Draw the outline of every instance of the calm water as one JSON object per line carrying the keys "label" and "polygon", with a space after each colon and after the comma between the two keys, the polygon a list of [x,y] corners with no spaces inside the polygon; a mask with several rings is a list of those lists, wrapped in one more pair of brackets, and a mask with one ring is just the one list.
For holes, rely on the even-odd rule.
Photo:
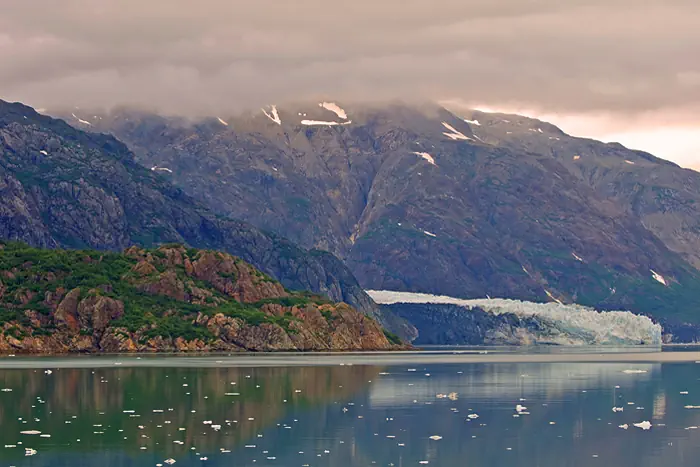
{"label": "calm water", "polygon": [[[593,466],[696,466],[700,457],[700,411],[686,406],[700,406],[700,354],[688,352],[581,353],[447,354],[297,356],[180,358],[155,357],[46,359],[0,358],[0,466],[155,466],[173,458],[176,466],[421,466],[517,466],[536,467]],[[647,430],[632,426],[645,420],[653,426]]]}

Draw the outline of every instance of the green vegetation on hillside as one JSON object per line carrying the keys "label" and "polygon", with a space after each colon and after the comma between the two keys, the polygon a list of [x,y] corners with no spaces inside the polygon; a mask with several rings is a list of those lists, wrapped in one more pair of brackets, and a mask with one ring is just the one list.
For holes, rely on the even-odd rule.
{"label": "green vegetation on hillside", "polygon": [[[33,329],[33,335],[39,335],[55,329],[53,323],[39,327],[33,326],[25,311],[32,310],[46,316],[48,323],[52,323],[48,318],[52,311],[48,303],[52,295],[64,295],[71,290],[80,289],[80,299],[90,296],[103,296],[124,302],[124,313],[110,325],[114,327],[122,327],[131,332],[146,329],[143,335],[144,340],[155,337],[211,340],[213,336],[207,328],[196,321],[200,313],[210,317],[220,313],[228,317],[237,318],[250,325],[275,324],[290,332],[294,331],[289,327],[295,319],[288,311],[281,316],[267,313],[262,309],[265,305],[277,304],[287,308],[332,303],[325,299],[307,292],[292,293],[288,296],[264,299],[254,303],[242,303],[216,289],[212,284],[188,276],[183,265],[165,265],[166,249],[178,249],[188,261],[196,261],[202,251],[184,248],[179,245],[164,245],[159,249],[143,250],[144,254],[152,256],[155,272],[145,277],[134,270],[140,259],[127,254],[80,250],[57,250],[37,249],[18,242],[0,243],[0,327],[11,322]],[[185,292],[190,293],[194,286],[207,293],[206,304],[198,304],[144,291],[142,287],[167,270],[175,272],[177,279],[185,285]],[[268,276],[254,269],[255,280],[262,282],[276,282]],[[20,339],[19,329],[13,326],[4,331],[9,335]],[[222,274],[218,277],[236,282],[235,273]],[[235,259],[237,265],[241,260]]]}

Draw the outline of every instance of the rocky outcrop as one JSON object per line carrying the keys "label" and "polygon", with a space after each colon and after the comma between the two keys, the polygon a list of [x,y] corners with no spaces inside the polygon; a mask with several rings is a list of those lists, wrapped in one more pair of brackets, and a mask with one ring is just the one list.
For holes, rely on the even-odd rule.
{"label": "rocky outcrop", "polygon": [[[343,303],[332,303],[322,297],[304,293],[289,292],[280,284],[243,261],[229,254],[215,251],[189,249],[175,244],[154,250],[132,247],[122,255],[93,252],[38,250],[15,244],[10,244],[0,251],[0,264],[10,264],[14,276],[23,280],[13,282],[9,301],[0,299],[1,320],[0,353],[129,352],[284,351],[386,350],[402,347],[391,343],[378,322]],[[66,284],[76,285],[66,293]]]}
{"label": "rocky outcrop", "polygon": [[246,223],[214,214],[173,186],[159,174],[137,164],[128,148],[111,136],[86,133],[70,126],[63,121],[40,115],[29,107],[0,101],[0,239],[19,240],[38,247],[89,248],[118,251],[136,244],[148,247],[169,242],[178,242],[201,248],[214,248],[236,255],[279,281],[290,290],[310,290],[351,304],[365,313],[377,313],[377,308],[344,265],[331,255],[303,250],[282,237],[264,232]]}

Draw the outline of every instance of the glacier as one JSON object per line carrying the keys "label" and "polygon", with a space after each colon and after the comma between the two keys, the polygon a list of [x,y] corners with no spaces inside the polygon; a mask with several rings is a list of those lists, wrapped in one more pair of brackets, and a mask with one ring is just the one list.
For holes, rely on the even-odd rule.
{"label": "glacier", "polygon": [[454,305],[464,308],[466,313],[478,308],[494,315],[510,314],[523,318],[534,318],[541,324],[542,330],[535,332],[530,329],[522,329],[522,343],[569,345],[662,345],[662,327],[645,316],[637,315],[628,311],[600,311],[577,304],[537,303],[517,300],[492,298],[486,299],[464,299],[420,293],[379,290],[366,290],[371,298],[380,305],[407,304],[445,304]]}

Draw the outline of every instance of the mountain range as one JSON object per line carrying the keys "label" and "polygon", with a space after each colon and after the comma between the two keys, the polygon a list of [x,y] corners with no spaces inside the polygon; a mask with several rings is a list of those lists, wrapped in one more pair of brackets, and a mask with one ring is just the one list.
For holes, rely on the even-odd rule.
{"label": "mountain range", "polygon": [[644,152],[569,135],[552,124],[516,115],[451,110],[432,104],[410,105],[398,103],[370,105],[324,102],[268,107],[252,112],[191,120],[126,109],[103,112],[55,112],[80,129],[114,135],[133,151],[135,160],[218,214],[240,219],[283,236],[305,248],[329,251],[343,261],[365,289],[420,292],[466,298],[493,297],[581,304],[603,310],[626,309],[669,323],[700,323],[700,174]]}
{"label": "mountain range", "polygon": [[641,151],[572,136],[549,123],[516,115],[451,110],[434,104],[299,103],[207,118],[184,118],[125,108],[104,112],[76,109],[39,114],[25,105],[0,102],[0,238],[23,241],[33,246],[122,250],[132,245],[150,246],[171,242],[221,250],[240,257],[292,289],[309,290],[348,303],[411,340],[416,330],[385,307],[380,310],[363,290],[419,292],[463,298],[503,298],[540,302],[576,303],[602,310],[628,310],[651,317],[668,327],[700,324],[700,174]]}

